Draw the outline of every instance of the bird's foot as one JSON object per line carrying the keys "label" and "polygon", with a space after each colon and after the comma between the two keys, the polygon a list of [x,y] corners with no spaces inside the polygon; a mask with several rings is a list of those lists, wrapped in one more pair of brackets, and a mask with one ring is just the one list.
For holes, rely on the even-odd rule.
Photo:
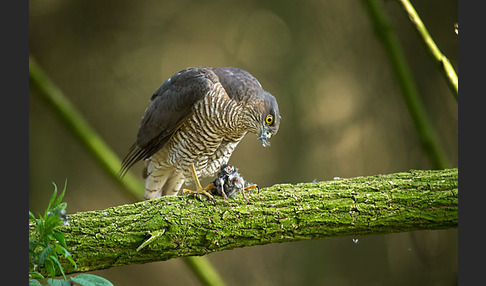
{"label": "bird's foot", "polygon": [[195,196],[202,194],[203,195],[207,197],[211,200],[213,204],[216,204],[214,198],[208,191],[209,190],[215,185],[210,184],[205,188],[199,188],[199,189],[195,191],[187,189],[183,189],[182,192],[183,195],[187,194],[191,194]]}
{"label": "bird's foot", "polygon": [[214,204],[216,204],[214,198],[208,191],[214,188],[214,184],[210,183],[209,185],[204,188],[201,185],[199,180],[195,169],[194,164],[191,164],[193,174],[197,190],[195,191],[184,189],[182,190],[182,194],[192,194],[195,196],[202,194],[209,198],[212,202]]}

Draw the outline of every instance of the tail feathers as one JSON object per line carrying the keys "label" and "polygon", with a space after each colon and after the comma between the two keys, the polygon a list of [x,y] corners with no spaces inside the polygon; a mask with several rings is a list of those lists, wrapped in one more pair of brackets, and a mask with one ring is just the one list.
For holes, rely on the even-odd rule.
{"label": "tail feathers", "polygon": [[130,148],[127,154],[124,159],[123,159],[121,168],[118,174],[119,177],[121,178],[125,175],[129,168],[133,166],[134,164],[143,159],[145,159],[149,157],[148,152],[147,150],[142,149],[137,146],[137,144],[133,144]]}

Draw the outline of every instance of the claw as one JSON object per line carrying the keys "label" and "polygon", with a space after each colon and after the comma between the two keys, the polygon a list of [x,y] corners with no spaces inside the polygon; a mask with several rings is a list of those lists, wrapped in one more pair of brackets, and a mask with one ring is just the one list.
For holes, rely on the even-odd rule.
{"label": "claw", "polygon": [[200,189],[196,191],[191,190],[187,189],[183,189],[182,192],[182,194],[191,194],[195,195],[202,194],[209,198],[215,206],[216,203],[213,196],[205,190],[204,189]]}
{"label": "claw", "polygon": [[204,188],[202,187],[198,178],[196,172],[194,165],[195,164],[191,164],[193,176],[194,178],[197,190],[195,191],[184,189],[182,190],[182,194],[186,194],[187,193],[196,195],[198,194],[202,194],[209,198],[215,206],[216,203],[213,196],[208,192],[210,190],[214,188],[214,184],[210,183],[209,185]]}

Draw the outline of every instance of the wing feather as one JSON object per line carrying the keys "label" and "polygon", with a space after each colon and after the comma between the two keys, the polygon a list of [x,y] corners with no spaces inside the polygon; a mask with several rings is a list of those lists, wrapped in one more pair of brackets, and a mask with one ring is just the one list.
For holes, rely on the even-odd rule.
{"label": "wing feather", "polygon": [[119,174],[123,176],[129,168],[139,161],[148,158],[164,147],[173,134],[178,130],[185,120],[193,113],[195,103],[203,99],[206,94],[213,88],[215,83],[218,82],[218,76],[209,68],[200,67],[198,68],[189,68],[177,73],[161,85],[152,96],[150,104],[143,115],[137,136],[137,142],[131,146],[128,153],[123,160],[122,167]]}

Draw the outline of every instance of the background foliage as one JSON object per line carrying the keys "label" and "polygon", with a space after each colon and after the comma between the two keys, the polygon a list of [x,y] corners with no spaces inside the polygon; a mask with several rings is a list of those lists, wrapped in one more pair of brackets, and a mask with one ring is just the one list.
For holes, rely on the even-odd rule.
{"label": "background foliage", "polygon": [[[281,127],[270,148],[263,148],[253,134],[247,135],[229,161],[238,167],[245,178],[262,186],[365,175],[431,168],[431,163],[421,145],[401,96],[384,50],[376,37],[365,9],[356,1],[126,1],[29,1],[29,50],[43,68],[119,156],[123,157],[135,138],[139,122],[151,95],[164,80],[187,66],[236,66],[247,70],[257,77],[265,88],[277,97],[282,115]],[[454,283],[457,279],[457,230],[447,230],[377,236],[310,241],[246,248],[212,254],[208,256],[228,284],[288,285],[300,283],[353,285],[361,282],[440,285]],[[103,174],[93,160],[32,90],[29,97],[29,208],[33,213],[42,212],[50,199],[52,181],[60,184],[68,177],[70,187],[64,199],[72,212],[100,209],[129,202],[117,185]],[[440,73],[428,56],[407,17],[395,1],[383,1],[384,8],[398,34],[427,112],[453,167],[457,166],[457,105]],[[453,32],[457,19],[457,1],[427,0],[413,3],[435,41],[457,70],[457,35]],[[118,285],[134,285],[165,280],[171,284],[198,285],[180,260],[122,267],[95,272]],[[141,163],[132,169],[135,175],[141,174]]]}

